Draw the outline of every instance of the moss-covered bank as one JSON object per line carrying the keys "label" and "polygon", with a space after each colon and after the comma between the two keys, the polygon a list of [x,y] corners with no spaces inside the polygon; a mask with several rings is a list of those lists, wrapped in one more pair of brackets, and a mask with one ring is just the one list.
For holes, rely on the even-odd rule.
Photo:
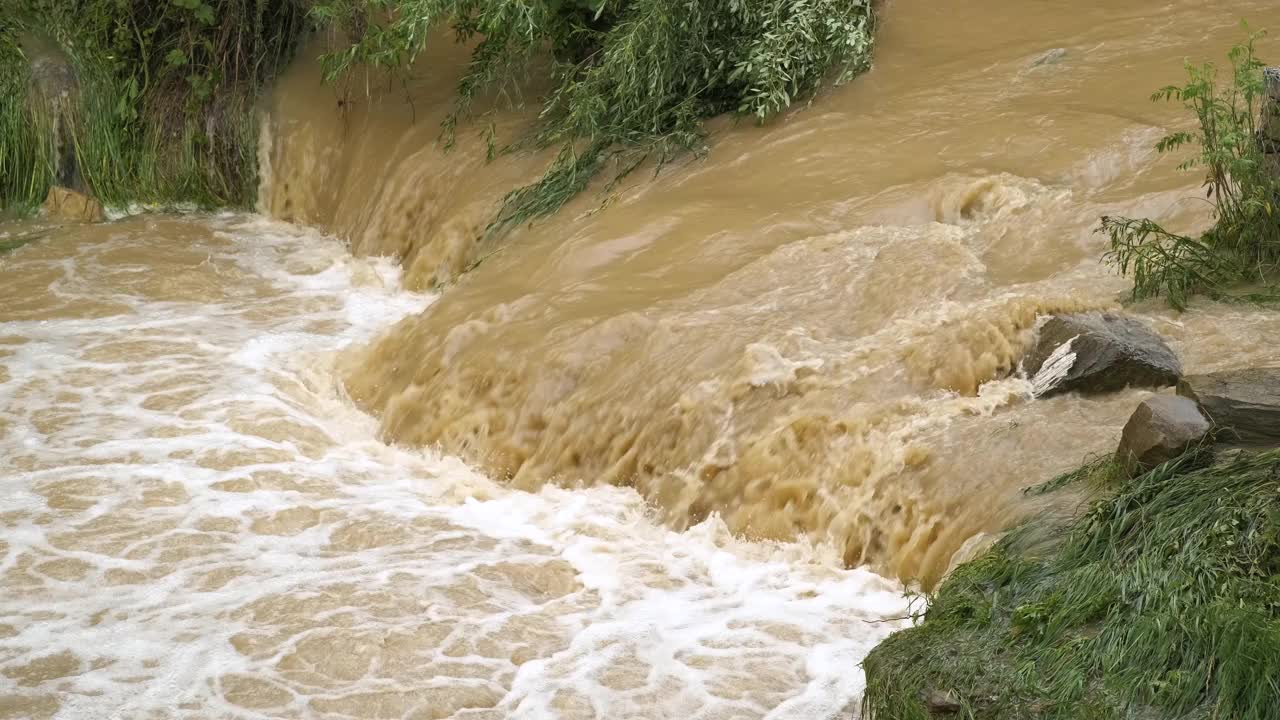
{"label": "moss-covered bank", "polygon": [[1123,483],[1113,480],[1109,463],[1094,463],[1056,483],[1102,482],[1101,497],[1071,522],[1034,521],[1011,533],[984,556],[957,569],[935,593],[922,624],[892,636],[866,659],[866,712],[878,720],[896,720],[935,717],[1116,719],[1229,718],[1261,720],[1280,716],[1280,451],[1248,454],[1196,451]]}

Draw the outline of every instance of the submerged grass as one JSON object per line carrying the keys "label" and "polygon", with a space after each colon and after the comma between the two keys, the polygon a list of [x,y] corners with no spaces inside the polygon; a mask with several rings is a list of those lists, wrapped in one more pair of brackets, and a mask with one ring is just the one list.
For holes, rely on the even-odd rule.
{"label": "submerged grass", "polygon": [[11,251],[36,241],[43,239],[46,233],[44,230],[37,229],[17,233],[0,235],[0,255]]}
{"label": "submerged grass", "polygon": [[[1160,718],[1225,718],[1263,720],[1275,717],[1280,693],[1280,475],[1280,450],[1214,461],[1207,451],[1193,452],[1111,490],[1079,518],[1060,526],[1034,521],[1010,534],[984,556],[955,570],[933,597],[922,624],[893,635],[867,657],[865,711],[878,720],[922,720],[931,716],[927,698],[946,697],[959,705],[958,717],[1007,720],[1050,718],[1081,720]],[[1066,481],[1078,481],[1106,470],[1100,463]]]}

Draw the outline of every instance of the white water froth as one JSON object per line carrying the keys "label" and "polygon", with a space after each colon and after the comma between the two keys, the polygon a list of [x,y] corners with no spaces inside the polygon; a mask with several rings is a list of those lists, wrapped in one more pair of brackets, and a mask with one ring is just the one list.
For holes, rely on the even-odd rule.
{"label": "white water froth", "polygon": [[[403,292],[393,263],[352,259],[338,242],[301,228],[241,215],[185,221],[207,260],[193,268],[112,266],[112,253],[155,240],[144,219],[126,220],[113,239],[45,258],[20,249],[0,269],[0,275],[62,268],[50,296],[115,303],[128,310],[105,316],[4,320],[0,381],[0,452],[9,470],[0,479],[0,707],[35,717],[80,718],[818,718],[851,716],[864,683],[858,662],[902,620],[907,604],[899,586],[864,570],[843,570],[828,552],[806,546],[751,543],[732,537],[715,517],[682,534],[657,525],[639,496],[624,488],[514,492],[447,456],[384,445],[375,436],[376,422],[346,401],[334,370],[338,351],[425,307],[433,298]],[[215,295],[149,297],[134,282],[140,275],[162,280],[181,271],[194,288],[217,284]]]}

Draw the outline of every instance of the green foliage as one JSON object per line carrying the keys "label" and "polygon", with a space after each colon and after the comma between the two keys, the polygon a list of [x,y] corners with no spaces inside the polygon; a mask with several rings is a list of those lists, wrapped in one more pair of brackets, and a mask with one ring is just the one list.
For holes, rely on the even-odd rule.
{"label": "green foliage", "polygon": [[1220,297],[1230,285],[1251,281],[1267,283],[1280,259],[1280,153],[1280,135],[1272,138],[1266,126],[1280,118],[1280,111],[1269,102],[1263,64],[1253,52],[1257,33],[1228,53],[1232,68],[1229,85],[1220,87],[1215,65],[1187,66],[1188,82],[1182,86],[1169,86],[1154,93],[1152,100],[1179,101],[1199,119],[1199,133],[1176,132],[1164,138],[1156,146],[1161,154],[1192,146],[1198,151],[1179,168],[1204,170],[1207,195],[1213,203],[1215,226],[1198,239],[1169,233],[1151,220],[1103,217],[1101,230],[1110,237],[1110,249],[1105,258],[1126,274],[1134,275],[1134,299],[1164,295],[1175,308],[1184,308],[1190,295],[1201,292]]}
{"label": "green foliage", "polygon": [[322,23],[346,27],[354,42],[326,57],[326,75],[332,80],[360,66],[404,69],[441,27],[452,27],[459,42],[479,39],[443,130],[447,142],[477,97],[492,92],[516,95],[535,58],[549,49],[551,57],[546,71],[552,87],[543,100],[539,127],[506,148],[562,147],[540,182],[510,193],[495,224],[495,230],[555,212],[606,167],[614,168],[610,186],[650,157],[660,166],[680,152],[703,150],[702,120],[727,111],[764,120],[817,91],[826,77],[841,82],[868,68],[874,20],[869,0],[463,0],[320,0],[312,11]]}
{"label": "green foliage", "polygon": [[1151,220],[1104,217],[1101,222],[1112,243],[1107,258],[1126,275],[1132,275],[1134,282],[1133,295],[1135,299],[1163,295],[1176,308],[1184,310],[1192,294],[1204,291],[1214,293],[1241,278],[1241,268],[1235,255],[1222,252],[1205,239],[1197,239],[1170,233]]}
{"label": "green foliage", "polygon": [[33,102],[27,101],[27,90],[30,80],[30,69],[19,43],[16,26],[4,24],[0,18],[0,209],[11,203],[22,206],[31,206],[41,201],[52,179],[57,162],[51,115],[43,106],[43,98],[32,98]]}
{"label": "green foliage", "polygon": [[[256,94],[287,58],[295,38],[305,28],[301,0],[15,0],[0,11],[0,129],[0,166],[6,170],[0,183],[0,205],[29,206],[40,201],[52,181],[81,186],[108,203],[149,202],[165,204],[187,202],[207,206],[244,205],[251,201],[256,180],[256,128],[252,110]],[[42,102],[30,65],[42,57],[68,64],[74,77],[70,103]],[[22,122],[27,130],[7,131]]]}
{"label": "green foliage", "polygon": [[[475,43],[471,64],[458,86],[456,101],[441,130],[449,142],[477,99],[492,92],[516,97],[534,67],[549,79],[538,126],[527,136],[512,139],[502,150],[555,147],[561,149],[539,182],[510,192],[494,225],[495,230],[555,212],[605,170],[611,173],[610,187],[650,158],[660,167],[680,152],[704,150],[703,119],[729,111],[763,120],[813,94],[826,79],[843,81],[868,67],[873,17],[868,0],[447,0],[13,0],[0,7],[0,199],[3,206],[37,204],[52,181],[82,185],[109,204],[194,202],[205,206],[242,205],[251,199],[256,170],[253,97],[284,61],[303,26],[304,5],[319,25],[343,29],[350,41],[325,59],[330,81],[361,66],[404,71],[437,31],[451,27],[457,41]],[[74,108],[32,102],[31,60],[24,48],[32,36],[44,36],[69,60],[78,83]]]}
{"label": "green foliage", "polygon": [[[893,635],[866,658],[868,717],[884,720],[929,719],[923,698],[931,692],[952,693],[965,708],[959,717],[1000,720],[1039,719],[1227,718],[1257,720],[1275,717],[1275,704],[1280,695],[1280,514],[1274,501],[1280,491],[1280,450],[1213,462],[1206,452],[1195,452],[1157,468],[1106,494],[1077,519],[1056,527],[1038,519],[1017,530],[982,557],[957,569],[937,591],[921,625]],[[1095,463],[1080,476],[1095,474],[1101,466]]]}

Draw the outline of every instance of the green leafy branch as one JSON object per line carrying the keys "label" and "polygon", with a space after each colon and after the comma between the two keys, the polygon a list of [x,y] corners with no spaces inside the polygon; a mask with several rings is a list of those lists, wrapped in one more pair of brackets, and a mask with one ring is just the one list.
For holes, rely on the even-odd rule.
{"label": "green leafy branch", "polygon": [[1244,282],[1269,283],[1280,258],[1280,153],[1268,127],[1280,114],[1280,107],[1269,97],[1263,62],[1255,56],[1255,42],[1263,34],[1255,33],[1228,53],[1232,70],[1229,84],[1221,87],[1214,64],[1187,65],[1188,83],[1161,88],[1151,100],[1180,102],[1198,118],[1198,132],[1175,132],[1161,139],[1156,147],[1161,154],[1192,148],[1195,153],[1178,167],[1183,170],[1202,169],[1206,194],[1213,205],[1214,226],[1197,239],[1169,232],[1153,221],[1104,216],[1100,229],[1111,241],[1104,259],[1135,280],[1132,294],[1135,299],[1164,295],[1175,307],[1184,308],[1190,296],[1199,292],[1222,298],[1229,286]]}
{"label": "green leafy branch", "polygon": [[341,29],[353,40],[324,57],[325,77],[334,81],[364,66],[404,72],[440,28],[451,28],[457,41],[478,41],[441,130],[448,145],[476,99],[489,92],[517,97],[535,56],[550,55],[546,73],[551,89],[544,95],[538,125],[529,135],[511,140],[501,151],[560,146],[560,151],[539,181],[509,193],[490,230],[496,232],[557,211],[608,167],[614,170],[607,189],[648,158],[660,167],[682,152],[702,152],[706,147],[702,121],[725,112],[765,120],[818,91],[825,79],[844,81],[869,67],[874,16],[869,0],[470,0],[321,0],[311,10],[319,23]]}

